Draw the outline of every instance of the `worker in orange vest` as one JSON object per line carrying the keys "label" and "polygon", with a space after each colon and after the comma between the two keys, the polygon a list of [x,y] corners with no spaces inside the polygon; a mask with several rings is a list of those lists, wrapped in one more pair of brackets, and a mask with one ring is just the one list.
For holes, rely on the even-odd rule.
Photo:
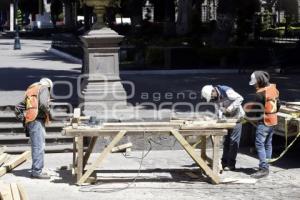
{"label": "worker in orange vest", "polygon": [[[267,72],[261,71],[256,71],[251,75],[251,79],[248,85],[254,86],[256,90],[256,95],[255,100],[252,104],[250,110],[252,109],[256,115],[251,116],[251,121],[256,123],[254,123],[256,127],[255,144],[258,155],[259,161],[259,170],[255,173],[250,176],[256,178],[261,178],[265,177],[269,175],[269,167],[268,160],[271,159],[272,153],[272,139],[274,131],[273,127],[277,124],[277,113],[279,109],[280,105],[279,98],[279,92],[277,89],[275,84],[270,84],[270,76]],[[246,113],[248,110],[246,107]]]}
{"label": "worker in orange vest", "polygon": [[45,135],[46,133],[45,128],[45,124],[49,122],[50,109],[49,105],[50,99],[50,92],[53,86],[53,84],[51,80],[47,78],[42,78],[40,81],[29,86],[25,93],[25,110],[24,115],[25,125],[29,135],[31,141],[32,159],[32,166],[31,177],[39,179],[50,179],[50,177],[47,173],[43,172],[44,165],[45,143]]}

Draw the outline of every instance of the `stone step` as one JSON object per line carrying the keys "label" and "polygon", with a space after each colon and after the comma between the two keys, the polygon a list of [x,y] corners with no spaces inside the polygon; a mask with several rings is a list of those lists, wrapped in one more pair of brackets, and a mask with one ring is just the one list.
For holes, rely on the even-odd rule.
{"label": "stone step", "polygon": [[[3,145],[23,144],[29,144],[29,137],[27,137],[23,134],[24,135],[0,135],[0,144]],[[71,143],[73,142],[73,138],[71,137],[63,136],[59,133],[55,133],[53,134],[47,134],[45,138],[47,144],[54,143]]]}
{"label": "stone step", "polygon": [[[19,123],[19,122],[16,118],[14,113],[12,112],[0,112],[0,122],[12,122]],[[65,112],[62,112],[58,113],[54,114],[56,115],[52,115],[52,121],[67,121],[71,118],[73,114],[63,113]]]}
{"label": "stone step", "polygon": [[[54,144],[46,144],[45,151],[47,153],[59,153],[72,152],[73,150],[73,144],[71,143],[66,143],[61,144],[57,143],[52,143]],[[6,151],[4,152],[11,154],[19,154],[25,151],[30,150],[31,150],[31,146],[28,144],[26,145],[7,145],[6,147]]]}
{"label": "stone step", "polygon": [[[17,133],[24,133],[24,129],[22,123],[4,122],[0,122],[0,134],[3,133],[8,133],[12,134]],[[50,125],[46,126],[46,132],[60,132],[64,126],[64,123],[62,122],[52,122]]]}

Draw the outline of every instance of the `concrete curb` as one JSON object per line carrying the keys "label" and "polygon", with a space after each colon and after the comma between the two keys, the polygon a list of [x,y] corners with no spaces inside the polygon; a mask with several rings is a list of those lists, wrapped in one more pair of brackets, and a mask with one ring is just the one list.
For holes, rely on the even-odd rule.
{"label": "concrete curb", "polygon": [[75,57],[71,55],[61,51],[53,48],[51,46],[49,49],[45,50],[47,52],[55,55],[62,58],[70,61],[77,64],[82,64],[82,60]]}

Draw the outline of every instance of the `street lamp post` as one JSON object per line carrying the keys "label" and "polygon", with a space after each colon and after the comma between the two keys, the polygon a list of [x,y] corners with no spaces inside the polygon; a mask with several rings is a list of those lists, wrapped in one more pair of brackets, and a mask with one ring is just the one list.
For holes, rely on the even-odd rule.
{"label": "street lamp post", "polygon": [[14,2],[15,6],[15,18],[14,22],[15,26],[15,31],[14,46],[14,50],[20,50],[21,48],[21,46],[19,34],[19,26],[16,22],[17,14],[18,10],[18,6],[19,0],[15,0]]}

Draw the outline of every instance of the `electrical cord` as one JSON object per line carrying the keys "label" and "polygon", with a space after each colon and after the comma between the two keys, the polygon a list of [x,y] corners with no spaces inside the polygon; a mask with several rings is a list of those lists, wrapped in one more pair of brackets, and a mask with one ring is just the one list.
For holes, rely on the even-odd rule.
{"label": "electrical cord", "polygon": [[145,154],[146,140],[146,135],[145,137],[146,132],[144,130],[143,135],[144,147],[140,158],[138,157],[126,156],[123,152],[122,155],[126,158],[131,158],[140,159],[139,168],[137,174],[130,183],[126,183],[128,184],[124,187],[120,188],[110,188],[112,189],[105,188],[101,188],[97,187],[101,184],[90,186],[83,186],[78,190],[81,192],[95,192],[110,193],[122,191],[127,189],[131,187],[136,181],[140,176],[141,172],[141,170],[144,160],[149,154],[152,150],[153,148],[153,144],[156,144],[161,146],[170,148],[171,151],[175,146],[177,142],[175,139],[173,145],[166,145],[162,144],[162,141],[167,139],[166,138],[162,138],[162,136],[159,136],[159,141],[155,141],[155,140],[151,138],[147,138],[147,142],[149,143],[149,148]]}
{"label": "electrical cord", "polygon": [[[101,184],[90,186],[83,186],[78,190],[81,192],[93,192],[110,193],[117,192],[125,190],[131,187],[136,181],[140,176],[141,172],[141,170],[144,160],[148,154],[149,154],[152,149],[152,144],[148,141],[150,145],[150,146],[147,152],[145,154],[145,148],[143,148],[142,154],[141,158],[137,158],[141,160],[140,161],[139,168],[137,174],[130,183],[126,183],[128,184],[124,187],[120,188],[113,188],[109,189],[105,188],[101,188],[97,187]],[[145,132],[143,134],[144,143],[144,147],[146,146],[145,143],[146,143]],[[127,158],[126,156],[125,158]]]}

